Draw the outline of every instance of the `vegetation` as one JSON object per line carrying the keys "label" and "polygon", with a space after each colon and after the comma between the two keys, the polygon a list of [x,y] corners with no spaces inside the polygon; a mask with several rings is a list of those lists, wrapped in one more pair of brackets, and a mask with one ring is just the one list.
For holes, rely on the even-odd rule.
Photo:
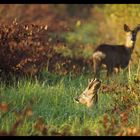
{"label": "vegetation", "polygon": [[123,72],[117,78],[115,77],[114,81],[122,81],[120,82],[114,82],[110,85],[106,85],[105,78],[99,93],[99,98],[98,107],[93,109],[89,109],[85,106],[74,102],[73,98],[81,94],[87,85],[88,81],[91,77],[90,75],[82,75],[77,77],[73,77],[69,75],[65,76],[61,76],[53,75],[48,73],[44,73],[45,78],[41,81],[38,80],[24,79],[19,80],[17,84],[15,82],[11,85],[7,86],[1,82],[0,86],[1,98],[1,123],[0,127],[1,131],[0,134],[3,135],[61,135],[59,136],[66,135],[139,135],[140,133],[139,127],[140,127],[139,117],[140,113],[139,102],[139,81],[134,78],[135,72],[131,74],[131,81],[127,83],[128,77],[128,73],[123,73]]}
{"label": "vegetation", "polygon": [[86,87],[93,74],[92,69],[92,62],[91,58],[93,50],[99,43],[113,43],[118,44],[125,43],[125,34],[123,31],[123,24],[126,23],[132,28],[139,24],[139,13],[140,5],[135,5],[131,4],[127,5],[99,5],[95,4],[83,5],[72,4],[72,5],[57,4],[47,5],[17,5],[0,5],[0,80],[0,135],[57,135],[61,136],[66,135],[113,135],[117,136],[128,135],[140,135],[140,99],[139,95],[140,89],[139,85],[140,81],[139,40],[139,33],[135,50],[133,53],[130,65],[130,70],[126,69],[118,74],[111,77],[111,82],[108,86],[104,70],[101,73],[101,78],[102,84],[99,93],[99,101],[97,107],[89,110],[86,106],[74,103],[73,98],[81,94]]}

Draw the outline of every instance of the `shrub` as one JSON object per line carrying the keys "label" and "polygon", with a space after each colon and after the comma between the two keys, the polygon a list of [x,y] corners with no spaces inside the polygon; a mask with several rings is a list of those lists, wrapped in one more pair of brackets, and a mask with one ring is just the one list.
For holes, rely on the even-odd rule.
{"label": "shrub", "polygon": [[[21,75],[29,75],[33,76],[37,74],[45,68],[51,72],[57,73],[66,74],[70,72],[74,73],[78,73],[82,71],[83,67],[85,66],[87,62],[82,58],[78,58],[77,60],[69,57],[70,56],[65,55],[65,51],[63,52],[57,52],[57,47],[59,47],[59,42],[58,44],[57,41],[57,37],[53,35],[52,34],[47,27],[48,26],[42,26],[31,24],[18,24],[16,20],[15,19],[11,25],[0,25],[0,69],[2,73],[4,73],[8,74],[13,73]],[[60,46],[61,49],[63,47],[61,46]]]}

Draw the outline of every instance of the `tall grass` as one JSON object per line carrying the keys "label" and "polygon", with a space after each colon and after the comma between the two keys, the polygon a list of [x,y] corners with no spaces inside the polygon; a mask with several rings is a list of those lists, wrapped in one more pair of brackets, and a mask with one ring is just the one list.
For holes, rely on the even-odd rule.
{"label": "tall grass", "polygon": [[[19,112],[25,108],[30,106],[32,108],[33,116],[24,118],[24,122],[18,129],[18,135],[39,135],[39,133],[34,129],[34,125],[37,119],[41,116],[44,120],[44,124],[46,124],[49,128],[50,133],[46,135],[53,135],[52,131],[56,131],[60,132],[67,128],[71,132],[66,135],[111,135],[115,134],[120,131],[117,128],[112,131],[106,132],[103,121],[105,115],[107,115],[111,120],[113,116],[116,122],[115,125],[121,126],[120,114],[114,111],[115,105],[117,105],[118,109],[123,112],[128,109],[126,105],[132,105],[132,110],[128,113],[129,119],[126,126],[128,127],[132,126],[139,127],[140,125],[139,119],[140,111],[138,102],[140,99],[137,93],[139,93],[140,89],[137,83],[134,82],[134,78],[131,78],[131,86],[134,90],[130,89],[130,91],[124,90],[123,85],[127,86],[129,84],[128,75],[128,71],[123,71],[118,75],[111,78],[112,79],[110,85],[106,85],[106,86],[113,87],[114,83],[118,86],[116,90],[106,91],[100,90],[99,95],[99,101],[97,106],[93,109],[89,109],[85,106],[74,102],[73,98],[79,95],[87,86],[88,82],[92,77],[91,75],[81,75],[76,77],[70,76],[72,75],[62,76],[55,75],[48,73],[43,73],[43,80],[34,80],[27,78],[23,78],[19,80],[10,85],[7,85],[3,82],[0,83],[0,101],[5,102],[9,104],[9,108],[8,112],[3,113],[1,110],[0,115],[0,130],[10,131],[11,127],[16,121],[16,116],[14,112]],[[105,86],[106,81],[102,72],[102,82]],[[136,68],[131,73],[131,77],[135,76]],[[124,100],[121,98],[124,97]]]}

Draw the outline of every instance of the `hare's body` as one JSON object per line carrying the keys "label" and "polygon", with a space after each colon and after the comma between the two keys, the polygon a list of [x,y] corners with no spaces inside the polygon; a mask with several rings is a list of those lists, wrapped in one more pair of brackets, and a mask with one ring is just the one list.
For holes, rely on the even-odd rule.
{"label": "hare's body", "polygon": [[93,56],[93,66],[95,77],[99,77],[101,66],[102,64],[106,65],[107,71],[107,76],[112,73],[114,68],[123,69],[127,67],[131,58],[131,55],[133,51],[135,44],[137,32],[139,31],[140,27],[140,25],[137,26],[134,30],[130,30],[128,26],[126,25],[124,25],[124,29],[126,33],[126,44],[124,45],[118,45],[102,44],[97,47],[94,51]]}
{"label": "hare's body", "polygon": [[98,91],[101,85],[101,81],[97,79],[93,79],[95,80],[91,80],[88,85],[86,89],[84,91],[79,97],[75,98],[75,101],[78,103],[84,104],[88,107],[90,108],[95,106],[94,105],[97,103],[98,99]]}

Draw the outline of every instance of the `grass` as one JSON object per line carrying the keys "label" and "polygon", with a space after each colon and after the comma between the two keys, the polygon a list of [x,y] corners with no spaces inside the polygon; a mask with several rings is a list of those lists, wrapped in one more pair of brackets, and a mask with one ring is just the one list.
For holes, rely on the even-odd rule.
{"label": "grass", "polygon": [[[90,74],[74,77],[70,75],[65,76],[61,76],[55,75],[48,73],[43,73],[43,79],[39,80],[34,80],[27,78],[18,79],[18,83],[14,82],[10,85],[7,85],[3,82],[0,83],[0,102],[4,102],[8,104],[9,108],[8,111],[4,112],[0,111],[0,130],[8,132],[11,131],[12,127],[17,120],[21,116],[16,117],[15,112],[21,112],[26,108],[31,107],[32,115],[26,115],[22,123],[18,126],[16,135],[116,135],[120,132],[122,132],[120,135],[122,135],[124,126],[127,132],[127,128],[135,127],[139,133],[140,123],[139,116],[140,118],[139,93],[140,92],[139,83],[134,82],[134,76],[137,71],[135,67],[135,70],[131,71],[131,81],[128,80],[128,71],[121,72],[119,75],[112,77],[109,87],[113,87],[115,83],[118,87],[114,90],[108,90],[108,87],[106,87],[108,91],[101,89],[99,93],[99,99],[98,106],[93,109],[89,109],[85,106],[80,104],[76,104],[73,100],[73,98],[79,95],[87,87],[88,80],[92,78]],[[43,133],[41,128],[37,129],[33,126],[37,123],[37,121],[40,117],[43,118],[43,125],[40,121],[40,126],[43,126],[47,127],[47,133]],[[103,77],[104,72],[102,72],[102,83],[106,86],[106,81],[104,75]],[[128,84],[133,88],[131,89],[125,90]],[[117,113],[117,109],[119,110]]]}

